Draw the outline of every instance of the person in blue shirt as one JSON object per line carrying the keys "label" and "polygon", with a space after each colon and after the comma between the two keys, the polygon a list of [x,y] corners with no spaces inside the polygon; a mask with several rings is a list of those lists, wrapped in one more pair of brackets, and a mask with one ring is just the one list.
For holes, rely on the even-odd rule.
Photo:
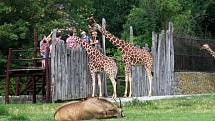
{"label": "person in blue shirt", "polygon": [[89,36],[87,36],[85,31],[82,31],[81,34],[81,39],[89,44],[90,44],[91,40]]}

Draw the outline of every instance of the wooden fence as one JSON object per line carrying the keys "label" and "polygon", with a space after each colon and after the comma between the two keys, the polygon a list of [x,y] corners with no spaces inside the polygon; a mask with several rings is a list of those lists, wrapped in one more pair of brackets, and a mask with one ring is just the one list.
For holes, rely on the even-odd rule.
{"label": "wooden fence", "polygon": [[[169,27],[167,31],[162,31],[158,36],[154,31],[152,34],[152,53],[151,51],[153,58],[153,74],[152,91],[152,95],[170,95],[172,86],[171,87],[171,82],[174,81],[174,56],[173,37],[173,24],[169,22]],[[132,73],[133,85],[132,83],[133,96],[144,96],[148,95],[148,87],[149,89],[148,77],[147,77],[143,66],[133,66],[132,69]]]}
{"label": "wooden fence", "polygon": [[[67,100],[72,99],[83,98],[88,97],[92,95],[92,82],[91,77],[88,66],[88,60],[86,52],[83,48],[71,49],[69,49],[66,47],[64,42],[56,44],[54,41],[53,44],[51,55],[51,68],[52,88],[52,99],[53,101],[60,100]],[[102,91],[103,95],[107,96],[106,78],[102,78]],[[96,87],[97,91],[98,93],[98,87]]]}
{"label": "wooden fence", "polygon": [[[91,76],[89,72],[87,54],[83,48],[73,49],[67,49],[65,43],[55,44],[55,31],[52,38],[53,44],[51,55],[51,62],[52,94],[52,101],[60,100],[64,100],[82,98],[86,97],[91,96],[92,92],[92,83]],[[169,23],[169,27],[167,31],[163,31],[158,35],[153,32],[152,35],[152,45],[153,67],[153,71],[152,94],[155,95],[171,95],[171,83],[174,79],[174,58],[173,35],[173,27],[172,23]],[[145,73],[144,66],[132,66],[132,77],[133,81],[132,86],[133,93],[132,93],[135,97],[148,95],[148,89],[149,85],[148,82],[148,78]],[[103,74],[102,89],[103,95],[107,96],[107,90],[106,79]]]}

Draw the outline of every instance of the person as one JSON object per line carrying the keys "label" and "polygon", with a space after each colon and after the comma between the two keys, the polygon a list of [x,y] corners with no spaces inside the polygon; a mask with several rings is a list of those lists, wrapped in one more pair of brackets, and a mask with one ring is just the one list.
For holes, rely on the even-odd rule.
{"label": "person", "polygon": [[150,50],[147,43],[144,44],[146,45],[142,48],[145,50],[149,52],[150,52]]}
{"label": "person", "polygon": [[[64,43],[64,42],[61,38],[61,33],[56,33],[56,44]],[[51,54],[52,50],[52,43],[50,43],[49,47],[50,51],[49,51]]]}
{"label": "person", "polygon": [[68,38],[66,40],[66,44],[68,48],[75,48],[79,47],[79,45],[74,38],[75,37],[73,33],[73,31],[69,31]]}
{"label": "person", "polygon": [[91,40],[89,36],[87,36],[85,31],[82,31],[81,34],[81,39],[89,44],[90,44]]}
{"label": "person", "polygon": [[100,48],[100,44],[98,39],[97,38],[97,32],[95,31],[93,32],[92,33],[92,43],[90,43],[96,47],[94,48]]}
{"label": "person", "polygon": [[50,36],[46,37],[45,35],[42,35],[42,38],[40,42],[40,54],[42,58],[41,64],[42,62],[42,68],[46,67],[45,66],[46,52],[47,52],[46,48],[49,47],[51,39]]}
{"label": "person", "polygon": [[58,44],[62,42],[64,42],[61,38],[61,33],[56,33],[56,43]]}

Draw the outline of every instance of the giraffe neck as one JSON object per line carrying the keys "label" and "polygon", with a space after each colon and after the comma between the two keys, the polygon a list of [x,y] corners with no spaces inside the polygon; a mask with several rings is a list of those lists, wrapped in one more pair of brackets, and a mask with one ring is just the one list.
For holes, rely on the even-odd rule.
{"label": "giraffe neck", "polygon": [[127,48],[131,48],[135,46],[131,44],[126,42],[123,40],[121,40],[113,35],[109,32],[103,28],[99,25],[97,23],[98,29],[107,39],[109,39],[110,42],[114,45],[123,53],[127,52],[128,51],[130,50]]}
{"label": "giraffe neck", "polygon": [[99,56],[96,55],[101,55],[101,52],[96,49],[88,44],[88,43],[84,41],[80,38],[78,37],[75,38],[75,40],[79,43],[77,44],[82,44],[84,49],[85,49],[87,53],[90,60],[97,59],[95,58]]}
{"label": "giraffe neck", "polygon": [[207,51],[208,51],[210,55],[212,55],[213,58],[215,58],[215,52],[210,48],[208,48]]}

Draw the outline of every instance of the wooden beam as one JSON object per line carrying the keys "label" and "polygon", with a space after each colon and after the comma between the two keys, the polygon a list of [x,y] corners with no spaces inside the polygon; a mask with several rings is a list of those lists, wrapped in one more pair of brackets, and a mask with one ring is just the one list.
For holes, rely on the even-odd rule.
{"label": "wooden beam", "polygon": [[20,76],[17,75],[16,77],[15,86],[16,84],[15,92],[15,96],[19,96],[20,90]]}

